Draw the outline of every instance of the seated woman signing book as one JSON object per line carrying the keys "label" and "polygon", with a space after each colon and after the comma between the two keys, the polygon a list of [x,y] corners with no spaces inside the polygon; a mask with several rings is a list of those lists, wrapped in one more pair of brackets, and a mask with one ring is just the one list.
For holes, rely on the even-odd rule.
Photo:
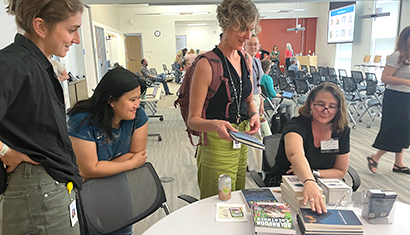
{"label": "seated woman signing book", "polygon": [[277,186],[280,184],[282,175],[291,174],[296,174],[299,179],[304,183],[304,205],[309,201],[312,210],[319,213],[326,212],[325,204],[322,200],[321,195],[316,184],[315,177],[334,178],[343,178],[348,169],[350,146],[350,130],[348,125],[346,101],[342,92],[335,84],[324,82],[312,90],[307,99],[305,104],[299,109],[300,116],[292,118],[284,127],[277,154],[275,164],[270,171],[265,180],[265,183],[270,186]]}

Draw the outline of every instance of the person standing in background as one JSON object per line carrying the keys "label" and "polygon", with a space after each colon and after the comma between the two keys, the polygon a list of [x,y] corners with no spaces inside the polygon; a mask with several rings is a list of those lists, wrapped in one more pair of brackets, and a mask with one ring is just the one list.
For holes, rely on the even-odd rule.
{"label": "person standing in background", "polygon": [[63,89],[64,96],[64,100],[66,105],[66,109],[68,109],[70,106],[69,91],[68,86],[68,82],[69,76],[64,65],[59,62],[59,61],[52,59],[52,55],[50,55],[49,59],[53,67],[55,73]]}
{"label": "person standing in background", "polygon": [[196,52],[192,49],[190,49],[189,53],[185,56],[185,60],[188,60],[190,64],[192,64],[197,56],[195,53]]}
{"label": "person standing in background", "polygon": [[[261,61],[255,57],[258,51],[259,46],[260,46],[258,37],[253,34],[250,39],[247,40],[244,47],[246,52],[248,52],[252,57],[252,75],[253,81],[253,101],[256,107],[259,114],[264,114],[264,109],[263,100],[261,96],[261,91],[259,85],[261,79],[264,74],[262,68]],[[248,152],[248,171],[255,170],[258,172],[262,172],[262,150],[255,148],[251,148]],[[262,142],[262,137],[261,132],[259,129],[254,136],[257,139]]]}
{"label": "person standing in background", "polygon": [[187,48],[181,49],[183,50],[178,51],[176,57],[174,61],[175,73],[175,81],[176,83],[180,83],[179,73],[176,71],[181,69],[180,65],[184,58],[187,52]]}
{"label": "person standing in background", "polygon": [[367,158],[369,168],[373,173],[377,173],[377,165],[381,157],[388,152],[395,152],[395,161],[392,170],[394,172],[410,174],[410,169],[404,163],[403,158],[404,150],[410,146],[410,26],[406,26],[400,34],[397,44],[395,52],[389,56],[382,74],[382,82],[386,84],[386,88],[383,99],[381,127],[372,147],[379,149],[377,153]]}
{"label": "person standing in background", "polygon": [[274,63],[275,66],[278,66],[279,64],[280,51],[278,49],[277,45],[275,45],[274,44],[273,49],[271,53],[271,62]]}
{"label": "person standing in background", "polygon": [[[81,0],[10,0],[7,9],[10,14],[15,15],[17,26],[24,30],[24,35],[18,33],[15,37],[14,42],[0,51],[0,157],[1,163],[0,171],[4,171],[3,164],[7,166],[8,178],[8,186],[1,196],[0,202],[4,208],[0,217],[1,229],[0,234],[7,235],[34,234],[38,235],[53,234],[80,235],[79,222],[70,219],[72,214],[71,208],[76,208],[77,190],[81,190],[82,181],[68,134],[65,111],[63,92],[48,58],[52,54],[61,57],[65,57],[71,45],[80,43],[79,29],[81,25],[84,5]],[[4,183],[4,177],[0,183]]]}
{"label": "person standing in background", "polygon": [[285,64],[287,69],[291,64],[290,61],[290,59],[294,54],[292,47],[290,43],[288,43],[286,44],[285,57]]}

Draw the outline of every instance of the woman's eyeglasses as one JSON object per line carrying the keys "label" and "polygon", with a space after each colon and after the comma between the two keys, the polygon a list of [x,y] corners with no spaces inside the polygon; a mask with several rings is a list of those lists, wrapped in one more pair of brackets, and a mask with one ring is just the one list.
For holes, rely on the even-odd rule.
{"label": "woman's eyeglasses", "polygon": [[322,111],[327,110],[329,114],[334,114],[338,112],[339,108],[337,107],[331,106],[327,107],[323,104],[313,104],[314,106],[314,110],[318,112],[324,112]]}

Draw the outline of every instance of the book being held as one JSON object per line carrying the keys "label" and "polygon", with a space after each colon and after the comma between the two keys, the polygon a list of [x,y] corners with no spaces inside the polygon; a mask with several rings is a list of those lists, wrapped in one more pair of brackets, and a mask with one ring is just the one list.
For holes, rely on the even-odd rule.
{"label": "book being held", "polygon": [[233,140],[246,145],[263,150],[267,149],[265,148],[267,147],[253,136],[245,133],[243,132],[235,132],[228,130],[229,135],[230,135]]}
{"label": "book being held", "polygon": [[259,235],[278,234],[295,234],[296,232],[293,221],[291,213],[289,207],[287,203],[271,203],[255,203],[253,206],[253,215],[255,230],[255,234]]}

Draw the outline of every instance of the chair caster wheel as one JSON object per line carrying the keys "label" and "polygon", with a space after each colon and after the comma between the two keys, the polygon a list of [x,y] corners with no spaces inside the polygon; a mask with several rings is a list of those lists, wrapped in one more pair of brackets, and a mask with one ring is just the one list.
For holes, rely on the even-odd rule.
{"label": "chair caster wheel", "polygon": [[159,120],[162,121],[165,119],[162,117],[160,117]]}
{"label": "chair caster wheel", "polygon": [[369,125],[365,126],[369,129],[372,127]]}
{"label": "chair caster wheel", "polygon": [[352,129],[356,129],[356,125],[354,125],[353,124]]}
{"label": "chair caster wheel", "polygon": [[362,119],[357,120],[360,122],[362,122]]}
{"label": "chair caster wheel", "polygon": [[162,141],[162,137],[160,136],[158,136],[158,141]]}

